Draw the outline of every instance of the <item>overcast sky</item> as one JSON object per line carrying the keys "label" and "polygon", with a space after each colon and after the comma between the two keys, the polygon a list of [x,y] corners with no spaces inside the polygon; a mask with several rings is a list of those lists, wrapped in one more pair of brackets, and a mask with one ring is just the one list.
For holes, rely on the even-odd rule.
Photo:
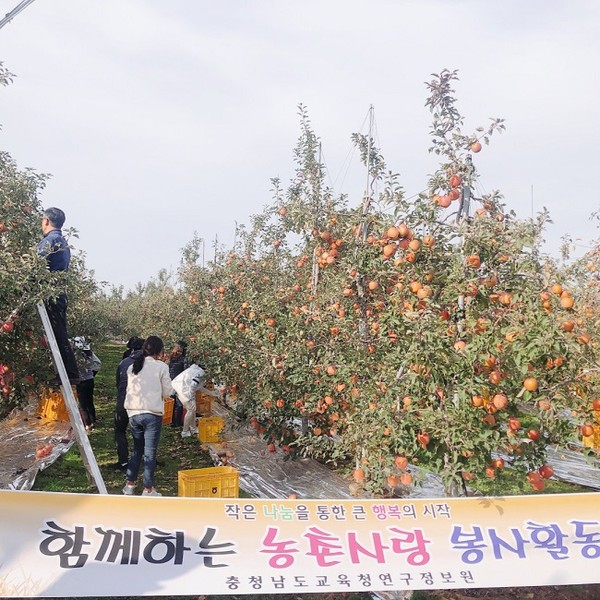
{"label": "overcast sky", "polygon": [[[476,157],[483,190],[501,189],[509,207],[525,218],[546,205],[555,223],[547,233],[549,251],[555,251],[563,234],[581,238],[580,250],[598,234],[589,214],[600,209],[598,188],[600,124],[598,113],[600,90],[600,3],[596,0],[413,0],[37,0],[0,31],[0,59],[17,77],[11,87],[0,89],[0,149],[10,152],[20,165],[53,175],[41,197],[44,206],[60,206],[67,213],[67,225],[80,230],[74,245],[87,253],[87,263],[99,279],[128,288],[152,278],[162,267],[176,271],[182,247],[197,233],[209,243],[217,236],[226,246],[232,244],[235,222],[244,223],[270,201],[271,177],[280,177],[285,185],[293,175],[292,151],[299,134],[297,104],[306,104],[336,192],[346,192],[357,205],[364,191],[365,175],[349,139],[353,132],[366,132],[365,119],[370,105],[374,105],[377,139],[389,168],[401,174],[401,183],[409,195],[423,190],[436,161],[428,152],[430,116],[424,104],[430,74],[446,68],[459,70],[458,98],[468,131],[496,116],[506,118],[508,128]],[[2,16],[17,5],[19,0],[0,0]]]}

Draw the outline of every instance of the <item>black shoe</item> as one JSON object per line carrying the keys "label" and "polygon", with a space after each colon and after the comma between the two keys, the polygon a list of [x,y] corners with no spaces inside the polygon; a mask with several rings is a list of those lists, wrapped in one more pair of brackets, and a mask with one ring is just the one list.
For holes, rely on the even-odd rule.
{"label": "black shoe", "polygon": [[128,465],[127,461],[123,463],[119,462],[117,462],[112,465],[111,465],[114,470],[117,470],[122,472],[126,472]]}

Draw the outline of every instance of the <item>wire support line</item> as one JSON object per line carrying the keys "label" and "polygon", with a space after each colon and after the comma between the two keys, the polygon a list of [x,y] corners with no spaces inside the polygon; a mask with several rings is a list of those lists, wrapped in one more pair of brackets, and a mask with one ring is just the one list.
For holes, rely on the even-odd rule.
{"label": "wire support line", "polygon": [[[350,149],[347,154],[338,173],[333,183],[333,188],[341,190],[342,189],[347,177],[355,154],[357,149],[355,144],[352,144]],[[338,186],[338,180],[340,179],[340,175],[342,178]]]}
{"label": "wire support line", "polygon": [[[348,152],[332,184],[334,190],[342,188],[347,176],[355,153],[357,148],[356,144],[352,143]],[[370,114],[370,108],[366,114],[361,125],[358,130],[360,134],[362,133],[369,118]],[[338,187],[338,181],[342,175],[343,174],[342,179]]]}
{"label": "wire support line", "polygon": [[8,12],[0,21],[0,29],[10,22],[15,17],[26,8],[36,0],[24,0],[18,4],[13,10]]}

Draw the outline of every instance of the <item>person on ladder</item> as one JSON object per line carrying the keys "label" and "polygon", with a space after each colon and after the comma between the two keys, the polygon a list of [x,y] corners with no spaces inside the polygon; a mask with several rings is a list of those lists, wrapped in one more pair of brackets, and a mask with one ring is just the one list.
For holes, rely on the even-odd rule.
{"label": "person on ladder", "polygon": [[[42,221],[43,238],[38,245],[38,255],[46,259],[50,272],[56,272],[61,271],[66,272],[69,268],[71,253],[67,242],[63,236],[61,229],[66,219],[65,214],[60,208],[52,207],[44,211]],[[76,360],[70,344],[67,329],[67,310],[68,300],[65,292],[59,292],[55,297],[47,299],[44,303],[69,380],[72,385],[80,382],[79,372]],[[58,379],[52,384],[61,384]]]}

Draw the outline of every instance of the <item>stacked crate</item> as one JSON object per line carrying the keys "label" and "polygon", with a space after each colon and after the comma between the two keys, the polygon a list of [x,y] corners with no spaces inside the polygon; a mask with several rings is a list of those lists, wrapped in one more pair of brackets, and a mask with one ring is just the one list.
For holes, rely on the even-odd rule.
{"label": "stacked crate", "polygon": [[224,420],[220,417],[201,417],[198,421],[198,436],[201,443],[210,443],[219,442],[221,439],[221,434],[224,427]]}
{"label": "stacked crate", "polygon": [[212,405],[213,397],[203,393],[199,391],[195,392],[196,406],[196,412],[198,416],[202,417],[206,416],[210,416],[212,411]]}

